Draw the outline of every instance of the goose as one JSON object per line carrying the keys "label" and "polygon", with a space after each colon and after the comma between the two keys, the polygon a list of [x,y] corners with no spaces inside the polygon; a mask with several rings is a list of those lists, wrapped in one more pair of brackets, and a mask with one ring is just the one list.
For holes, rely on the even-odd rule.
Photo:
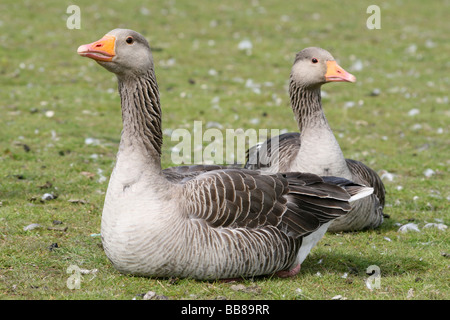
{"label": "goose", "polygon": [[79,47],[77,51],[79,55],[93,59],[100,65],[117,76],[119,93],[121,101],[123,127],[115,163],[108,185],[103,207],[101,223],[101,235],[104,252],[113,265],[120,273],[159,278],[175,277],[208,280],[241,278],[268,275],[291,277],[299,273],[301,264],[317,241],[323,236],[330,221],[347,213],[351,208],[351,202],[370,195],[374,189],[337,177],[323,177],[307,173],[279,173],[267,175],[254,170],[208,165],[181,166],[161,169],[162,128],[161,110],[159,93],[150,46],[142,35],[130,29],[114,29],[99,40]]}
{"label": "goose", "polygon": [[334,220],[327,230],[331,232],[354,231],[376,228],[383,222],[383,211],[385,200],[385,191],[383,183],[377,173],[362,162],[345,158],[324,114],[321,101],[321,85],[330,82],[355,82],[356,78],[339,66],[331,54],[322,48],[310,47],[297,53],[290,75],[289,91],[291,104],[300,132],[286,133],[268,140],[252,147],[247,151],[247,161],[244,167],[248,169],[262,169],[268,172],[279,172],[302,171],[327,176],[339,176],[358,183],[373,187],[374,191],[371,196],[352,203],[352,210],[347,214]]}

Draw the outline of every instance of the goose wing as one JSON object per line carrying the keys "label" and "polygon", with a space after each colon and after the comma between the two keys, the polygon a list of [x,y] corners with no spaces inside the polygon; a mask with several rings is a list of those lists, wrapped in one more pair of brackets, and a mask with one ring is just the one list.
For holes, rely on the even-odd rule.
{"label": "goose wing", "polygon": [[[274,161],[278,158],[279,167],[277,171],[282,172],[288,171],[291,163],[296,156],[300,148],[301,141],[300,140],[300,133],[285,133],[275,137],[271,138],[248,149],[246,155],[246,161],[245,168],[253,170],[271,167],[275,165]],[[274,152],[278,150],[278,154]]]}
{"label": "goose wing", "polygon": [[223,169],[227,168],[226,166],[216,165],[184,165],[180,166],[170,167],[163,170],[163,173],[168,180],[175,183],[179,183],[188,181],[194,178],[200,174],[205,172]]}
{"label": "goose wing", "polygon": [[[361,198],[366,197],[372,194],[373,189],[353,182],[343,178],[330,176],[322,177],[309,173],[290,172],[281,174],[289,181],[289,191],[287,196],[288,202],[288,209],[283,219],[282,223],[286,222],[285,228],[290,232],[294,232],[294,234],[308,235],[324,224],[348,213],[351,209],[351,202]],[[309,226],[303,230],[298,230],[298,227]]]}
{"label": "goose wing", "polygon": [[357,179],[362,181],[360,182],[372,187],[373,187],[374,191],[373,193],[377,196],[379,202],[381,207],[383,208],[385,203],[385,188],[383,183],[381,179],[377,173],[372,169],[361,162],[354,160],[346,159],[347,164],[355,180]]}
{"label": "goose wing", "polygon": [[241,166],[237,164],[233,165],[217,165],[213,164],[213,165],[200,164],[198,165],[187,165],[171,167],[164,169],[163,173],[168,180],[175,183],[185,182],[190,180],[194,178],[200,174],[205,172],[219,170],[235,168],[241,168]]}
{"label": "goose wing", "polygon": [[184,212],[193,218],[202,220],[212,227],[248,228],[275,227],[291,237],[296,238],[307,235],[317,230],[320,226],[349,212],[351,208],[350,202],[356,197],[366,196],[372,193],[372,189],[341,178],[329,177],[320,177],[316,175],[307,173],[281,173],[270,175],[262,175],[257,171],[242,169],[226,169],[203,173],[185,183],[183,191]]}
{"label": "goose wing", "polygon": [[256,171],[233,169],[225,169],[206,172],[200,174],[185,183],[183,188],[184,210],[190,217],[203,220],[212,227],[238,227],[255,228],[265,226],[278,226],[285,211],[287,200],[284,196],[289,191],[287,180],[276,175],[261,175]]}

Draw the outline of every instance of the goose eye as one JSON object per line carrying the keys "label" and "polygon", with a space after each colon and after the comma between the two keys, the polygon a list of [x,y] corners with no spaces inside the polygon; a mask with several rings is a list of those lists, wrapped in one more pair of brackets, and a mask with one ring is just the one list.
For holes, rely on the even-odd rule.
{"label": "goose eye", "polygon": [[312,58],[311,62],[312,60],[312,63],[316,64],[314,63],[318,63],[318,59],[314,58]]}
{"label": "goose eye", "polygon": [[133,44],[134,40],[131,36],[130,36],[126,38],[126,43],[131,44]]}

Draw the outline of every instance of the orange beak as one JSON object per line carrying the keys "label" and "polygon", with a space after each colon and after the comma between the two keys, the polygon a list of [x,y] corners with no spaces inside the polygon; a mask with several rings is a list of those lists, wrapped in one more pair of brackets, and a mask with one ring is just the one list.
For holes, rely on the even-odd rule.
{"label": "orange beak", "polygon": [[337,61],[327,61],[327,71],[325,75],[325,78],[327,82],[354,82],[356,81],[356,77],[346,71],[335,62]]}
{"label": "orange beak", "polygon": [[77,52],[80,56],[87,57],[91,58],[98,61],[111,61],[115,54],[115,37],[110,35],[105,35],[103,38],[90,44],[82,45],[78,48]]}

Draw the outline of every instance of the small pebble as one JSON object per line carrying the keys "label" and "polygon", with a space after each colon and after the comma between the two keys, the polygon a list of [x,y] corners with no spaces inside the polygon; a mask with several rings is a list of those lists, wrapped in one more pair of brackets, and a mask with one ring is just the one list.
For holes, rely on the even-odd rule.
{"label": "small pebble", "polygon": [[435,171],[429,168],[427,168],[423,173],[426,177],[430,177],[435,174]]}
{"label": "small pebble", "polygon": [[411,109],[408,113],[409,116],[414,116],[420,113],[420,110],[415,108],[413,109]]}
{"label": "small pebble", "polygon": [[150,300],[154,298],[155,296],[156,298],[156,293],[153,291],[149,291],[144,295],[143,300]]}
{"label": "small pebble", "polygon": [[437,228],[439,230],[444,231],[448,228],[447,225],[440,223],[428,223],[423,227],[426,228]]}
{"label": "small pebble", "polygon": [[212,128],[223,129],[223,125],[218,122],[210,121],[208,123],[207,121],[206,128]]}
{"label": "small pebble", "polygon": [[230,286],[230,289],[236,291],[241,291],[245,290],[246,286],[245,288],[245,285],[241,284],[238,284]]}
{"label": "small pebble", "polygon": [[55,113],[54,111],[49,110],[45,112],[45,116],[49,118],[53,117]]}
{"label": "small pebble", "polygon": [[333,297],[332,296],[331,300],[347,300],[347,298],[346,298],[341,295],[337,295]]}
{"label": "small pebble", "polygon": [[361,71],[363,68],[363,63],[362,61],[358,59],[358,61],[357,59],[349,69],[352,71]]}
{"label": "small pebble", "polygon": [[23,228],[24,231],[29,231],[34,229],[42,227],[41,226],[41,225],[37,223],[33,223],[29,225],[28,225]]}
{"label": "small pebble", "polygon": [[101,142],[97,139],[88,137],[88,138],[85,139],[85,144],[90,145],[99,145],[100,143]]}
{"label": "small pebble", "polygon": [[99,270],[95,268],[90,270],[88,269],[81,269],[79,270],[81,274],[85,274],[83,275],[90,274],[96,274],[98,271]]}
{"label": "small pebble", "polygon": [[49,193],[45,193],[41,198],[41,200],[46,201],[55,199],[54,195]]}
{"label": "small pebble", "polygon": [[409,224],[402,225],[398,230],[398,232],[405,233],[412,231],[416,232],[420,232],[419,228],[418,228],[417,224],[411,223],[407,223]]}
{"label": "small pebble", "polygon": [[372,96],[376,96],[380,95],[381,92],[380,89],[376,88],[375,89],[374,88],[370,94]]}
{"label": "small pebble", "polygon": [[379,173],[381,173],[380,177],[382,180],[386,179],[388,181],[393,181],[394,179],[394,174],[387,172],[389,171],[383,170]]}
{"label": "small pebble", "polygon": [[247,40],[244,40],[240,41],[238,45],[238,49],[244,51],[244,49],[249,56],[250,54],[253,46],[251,41],[246,39]]}

